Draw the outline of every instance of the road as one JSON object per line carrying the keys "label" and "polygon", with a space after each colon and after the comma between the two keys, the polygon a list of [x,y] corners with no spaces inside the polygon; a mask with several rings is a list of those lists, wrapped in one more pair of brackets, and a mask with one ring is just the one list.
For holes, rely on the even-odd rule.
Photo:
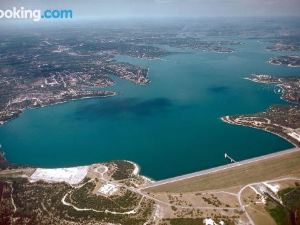
{"label": "road", "polygon": [[[248,184],[242,187],[238,193],[238,198],[239,204],[244,212],[248,220],[251,225],[255,225],[255,224],[251,217],[248,213],[246,209],[247,205],[244,205],[242,199],[242,194],[245,189],[249,187],[249,188],[254,185],[261,184],[263,184],[263,182],[256,182],[254,183]],[[263,181],[268,183],[271,182],[276,182],[290,180],[295,180],[299,181],[300,180],[299,178],[291,177],[284,177],[286,178],[282,178],[271,180],[265,181]]]}

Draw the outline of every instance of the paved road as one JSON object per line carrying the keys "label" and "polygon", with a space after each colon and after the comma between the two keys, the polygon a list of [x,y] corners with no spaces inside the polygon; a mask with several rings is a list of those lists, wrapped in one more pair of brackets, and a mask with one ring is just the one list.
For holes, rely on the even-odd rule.
{"label": "paved road", "polygon": [[141,188],[142,190],[148,188],[150,188],[170,183],[195,177],[204,175],[232,168],[252,163],[263,160],[268,159],[279,156],[298,151],[300,151],[300,148],[294,148],[290,149],[265,155],[258,157],[253,158],[226,165],[213,168],[196,172],[184,175],[171,178],[155,182],[147,185]]}

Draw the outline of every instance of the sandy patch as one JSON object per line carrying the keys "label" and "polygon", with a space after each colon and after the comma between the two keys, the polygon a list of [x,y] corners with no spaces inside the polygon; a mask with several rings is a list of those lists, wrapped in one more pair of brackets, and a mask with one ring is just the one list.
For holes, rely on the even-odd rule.
{"label": "sandy patch", "polygon": [[269,188],[273,193],[277,194],[278,190],[279,192],[280,186],[281,185],[277,184],[271,185],[271,184],[264,182],[262,183]]}
{"label": "sandy patch", "polygon": [[34,173],[29,178],[30,182],[35,182],[41,180],[48,182],[65,182],[71,185],[77,184],[81,182],[86,176],[89,168],[88,166],[82,166],[80,167],[63,168],[51,169],[46,169],[40,168],[36,169]]}
{"label": "sandy patch", "polygon": [[300,135],[297,133],[293,131],[294,132],[290,132],[287,134],[298,141],[300,141]]}
{"label": "sandy patch", "polygon": [[218,223],[216,223],[213,219],[209,218],[207,218],[203,220],[203,223],[206,225],[224,225],[224,223],[225,222],[221,221]]}
{"label": "sandy patch", "polygon": [[106,184],[100,187],[98,191],[98,193],[103,194],[108,196],[112,195],[118,191],[118,186],[114,184],[110,183]]}

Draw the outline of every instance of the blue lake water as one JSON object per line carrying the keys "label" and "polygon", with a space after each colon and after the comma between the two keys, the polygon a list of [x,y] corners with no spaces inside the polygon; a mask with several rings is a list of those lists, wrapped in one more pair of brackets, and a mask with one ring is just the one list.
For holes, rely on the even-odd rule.
{"label": "blue lake water", "polygon": [[271,57],[280,53],[265,51],[265,44],[252,40],[243,40],[243,45],[235,47],[237,51],[231,54],[222,54],[192,51],[188,53],[179,53],[170,55],[160,60],[145,60],[124,56],[118,56],[117,60],[149,67],[151,83],[146,86],[139,86],[125,80],[116,79],[116,85],[108,89],[119,91],[120,95],[114,97],[79,100],[38,109],[25,111],[20,117],[0,127],[0,142],[3,146],[8,159],[13,162],[43,167],[56,167],[81,165],[117,159],[123,159],[135,161],[141,166],[142,174],[157,179],[180,175],[228,163],[224,158],[224,152],[229,153],[236,161],[273,152],[292,147],[288,142],[274,135],[254,129],[226,124],[220,120],[220,116],[235,114],[252,113],[265,110],[272,104],[286,104],[273,91],[273,87],[250,82],[242,78],[252,73],[268,73],[276,75],[295,75],[300,74],[300,69],[271,65],[265,62]]}

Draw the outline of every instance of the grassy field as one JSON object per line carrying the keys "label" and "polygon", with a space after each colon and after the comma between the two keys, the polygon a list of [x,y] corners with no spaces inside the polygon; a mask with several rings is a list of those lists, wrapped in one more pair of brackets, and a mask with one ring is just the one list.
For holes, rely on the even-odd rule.
{"label": "grassy field", "polygon": [[300,176],[300,151],[297,151],[270,158],[268,158],[255,162],[239,166],[208,174],[201,175],[186,179],[164,184],[157,186],[144,189],[144,191],[149,192],[193,192],[218,189],[223,189],[231,187],[245,185],[251,183],[267,180],[274,179],[279,177],[290,176]]}

